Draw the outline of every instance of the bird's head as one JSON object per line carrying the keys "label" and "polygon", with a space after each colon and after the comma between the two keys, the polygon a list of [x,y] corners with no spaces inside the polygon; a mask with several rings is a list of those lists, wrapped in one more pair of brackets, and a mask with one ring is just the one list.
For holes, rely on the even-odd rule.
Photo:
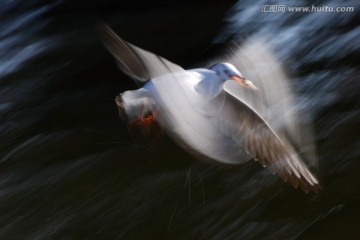
{"label": "bird's head", "polygon": [[241,73],[232,64],[228,63],[218,63],[213,65],[209,68],[209,69],[216,72],[217,76],[224,82],[231,79],[235,81],[241,85],[242,86],[247,87],[253,89],[257,89],[257,87],[249,80],[245,79]]}

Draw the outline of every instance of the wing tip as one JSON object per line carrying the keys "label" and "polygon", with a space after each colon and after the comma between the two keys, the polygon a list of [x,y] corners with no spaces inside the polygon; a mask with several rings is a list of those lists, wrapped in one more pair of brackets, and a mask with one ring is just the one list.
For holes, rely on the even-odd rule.
{"label": "wing tip", "polygon": [[322,187],[316,179],[314,178],[315,181],[312,182],[307,180],[307,178],[305,178],[302,176],[299,180],[299,185],[301,189],[302,190],[307,194],[311,192],[311,191],[318,194],[322,189]]}
{"label": "wing tip", "polygon": [[307,173],[310,175],[310,179],[308,176],[304,176],[304,174],[300,174],[300,173],[296,174],[293,172],[290,173],[286,172],[277,172],[276,170],[276,166],[272,165],[266,166],[259,162],[263,167],[267,167],[271,172],[274,176],[277,173],[280,178],[281,178],[283,182],[290,184],[293,188],[298,189],[300,188],[303,192],[307,194],[311,192],[311,191],[318,194],[322,189],[322,187],[318,180],[310,173]]}

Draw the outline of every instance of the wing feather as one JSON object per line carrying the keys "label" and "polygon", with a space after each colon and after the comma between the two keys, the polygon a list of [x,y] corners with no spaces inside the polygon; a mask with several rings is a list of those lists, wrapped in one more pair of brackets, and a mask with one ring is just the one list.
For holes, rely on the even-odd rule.
{"label": "wing feather", "polygon": [[183,68],[171,62],[164,58],[150,52],[142,49],[131,44],[120,38],[111,28],[104,24],[99,24],[99,31],[101,39],[103,43],[108,50],[116,59],[118,63],[119,68],[126,74],[132,78],[140,83],[144,83],[149,80],[156,77],[167,74],[175,72],[184,71]]}
{"label": "wing feather", "polygon": [[[225,83],[223,92],[225,100],[224,109],[221,113],[222,116],[227,116],[223,122],[227,127],[235,126],[231,132],[238,137],[239,144],[248,151],[250,155],[254,158],[263,166],[269,168],[272,173],[277,173],[283,181],[290,183],[295,188],[299,187],[306,193],[310,191],[318,192],[321,189],[319,183],[307,167],[302,161],[292,146],[283,138],[280,139],[263,118],[252,108],[246,104],[246,99],[242,99],[239,95],[233,95],[230,89],[233,85]],[[243,91],[249,91],[248,89]]]}
{"label": "wing feather", "polygon": [[[221,53],[222,54],[205,63],[211,65],[217,62],[230,62],[247,78],[251,80],[258,89],[259,93],[256,99],[248,99],[247,103],[261,114],[261,115],[281,139],[285,136],[287,140],[296,145],[297,148],[301,149],[302,154],[307,161],[313,166],[318,166],[317,161],[313,129],[308,112],[305,105],[297,101],[297,97],[295,93],[292,89],[292,85],[280,60],[277,56],[269,43],[268,38],[272,38],[272,36],[256,34],[243,41],[240,46],[237,42],[229,42]],[[260,110],[257,106],[260,101],[265,106]]]}

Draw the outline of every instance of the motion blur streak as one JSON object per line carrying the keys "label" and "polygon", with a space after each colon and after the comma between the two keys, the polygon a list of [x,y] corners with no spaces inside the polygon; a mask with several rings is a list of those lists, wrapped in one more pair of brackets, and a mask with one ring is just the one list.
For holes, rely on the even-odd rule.
{"label": "motion blur streak", "polygon": [[[0,17],[0,211],[0,239],[16,240],[133,239],[335,239],[360,239],[358,228],[360,220],[360,154],[359,127],[360,71],[359,66],[360,52],[359,1],[346,1],[346,5],[354,7],[354,13],[261,13],[262,1],[241,0],[231,8],[231,1],[163,1],[131,0],[81,1],[73,0],[51,1],[35,0],[31,1],[1,0]],[[296,95],[292,102],[301,109],[310,110],[309,116],[300,116],[301,121],[308,118],[314,122],[314,135],[318,159],[318,177],[324,189],[318,194],[304,194],[288,186],[255,163],[249,163],[235,169],[222,168],[196,161],[166,138],[157,149],[148,149],[133,143],[125,126],[120,124],[113,98],[120,92],[137,87],[119,71],[112,57],[103,46],[96,31],[96,23],[99,19],[106,22],[128,41],[156,53],[187,68],[222,51],[222,44],[232,37],[240,46],[248,39],[264,39],[280,63]],[[274,4],[289,4],[295,1],[276,0]],[[297,0],[296,5],[307,6],[309,1]],[[320,1],[317,5],[331,5],[335,1]]]}

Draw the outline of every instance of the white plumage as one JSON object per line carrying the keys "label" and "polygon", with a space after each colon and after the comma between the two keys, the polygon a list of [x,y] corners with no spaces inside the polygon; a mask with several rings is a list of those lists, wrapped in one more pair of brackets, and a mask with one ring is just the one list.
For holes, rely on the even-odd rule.
{"label": "white plumage", "polygon": [[[295,187],[301,187],[306,193],[310,190],[317,192],[320,188],[316,179],[301,160],[299,156],[285,137],[264,118],[268,109],[265,99],[264,89],[258,89],[252,82],[248,80],[230,63],[222,63],[216,64],[207,69],[195,69],[185,70],[179,66],[163,58],[132,45],[121,39],[108,26],[102,25],[101,31],[104,44],[117,60],[120,68],[142,86],[137,90],[123,92],[116,100],[124,119],[131,123],[136,121],[147,127],[151,127],[151,123],[156,121],[166,133],[188,152],[200,158],[226,164],[239,164],[253,159],[268,167],[274,173],[278,173],[284,181],[288,181]],[[272,94],[275,94],[272,86]]]}

